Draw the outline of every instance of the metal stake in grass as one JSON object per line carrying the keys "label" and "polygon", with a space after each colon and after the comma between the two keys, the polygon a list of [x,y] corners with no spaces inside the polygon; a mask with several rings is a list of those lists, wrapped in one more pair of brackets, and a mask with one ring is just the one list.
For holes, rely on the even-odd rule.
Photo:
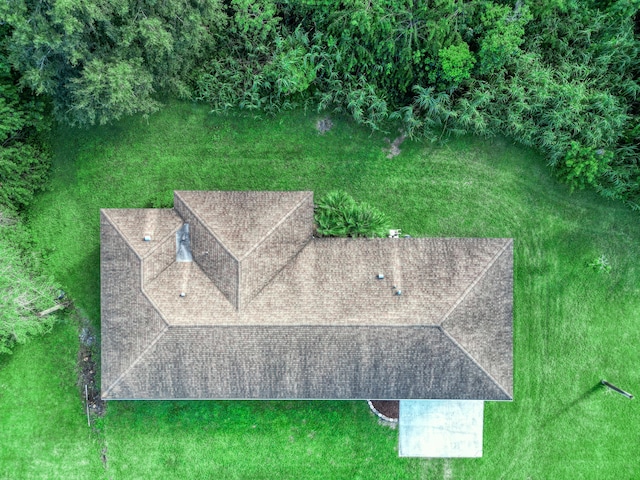
{"label": "metal stake in grass", "polygon": [[601,381],[602,384],[611,389],[630,399],[633,399],[633,395],[615,386],[603,379]]}
{"label": "metal stake in grass", "polygon": [[88,389],[86,383],[85,385],[85,400],[86,410],[87,416],[88,426],[90,426],[89,404],[88,403]]}

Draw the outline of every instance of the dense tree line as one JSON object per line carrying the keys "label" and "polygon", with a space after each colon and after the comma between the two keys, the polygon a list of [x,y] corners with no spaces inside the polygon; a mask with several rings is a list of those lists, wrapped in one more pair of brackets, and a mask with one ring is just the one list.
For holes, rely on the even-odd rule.
{"label": "dense tree line", "polygon": [[46,98],[35,96],[29,88],[19,88],[20,73],[13,69],[8,59],[8,26],[0,23],[0,293],[0,354],[10,353],[14,346],[26,342],[32,337],[49,331],[55,322],[56,316],[38,317],[36,313],[54,305],[56,285],[53,279],[44,276],[38,263],[23,250],[29,242],[29,237],[17,214],[30,204],[36,192],[45,186],[50,166],[50,160],[46,137],[50,124],[47,113],[48,107]]}
{"label": "dense tree line", "polygon": [[52,114],[57,120],[80,126],[101,124],[135,113],[149,114],[158,109],[163,94],[206,101],[217,111],[238,107],[271,113],[301,105],[348,112],[355,120],[376,130],[398,123],[408,135],[437,140],[452,134],[507,135],[519,142],[543,150],[557,174],[574,188],[593,187],[607,197],[623,200],[633,208],[640,208],[640,13],[640,0],[193,0],[6,0],[0,4],[6,58],[22,88],[50,101]]}
{"label": "dense tree line", "polygon": [[36,97],[28,89],[21,91],[18,87],[18,73],[11,66],[7,58],[6,41],[7,25],[0,25],[0,207],[12,212],[18,211],[30,203],[35,192],[43,187],[47,177],[50,161],[44,136],[48,130],[50,122],[46,118],[46,105],[44,99]]}

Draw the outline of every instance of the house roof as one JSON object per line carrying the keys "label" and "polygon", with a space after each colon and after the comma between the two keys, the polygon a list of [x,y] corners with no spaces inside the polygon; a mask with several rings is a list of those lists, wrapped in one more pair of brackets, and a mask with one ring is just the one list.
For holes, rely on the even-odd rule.
{"label": "house roof", "polygon": [[[458,238],[341,239],[313,237],[313,192],[177,192],[174,198],[174,209],[101,209],[102,382],[102,396],[106,399],[461,399],[510,400],[513,396],[512,320],[512,239]],[[193,261],[178,261],[177,252],[183,244],[191,251]]]}

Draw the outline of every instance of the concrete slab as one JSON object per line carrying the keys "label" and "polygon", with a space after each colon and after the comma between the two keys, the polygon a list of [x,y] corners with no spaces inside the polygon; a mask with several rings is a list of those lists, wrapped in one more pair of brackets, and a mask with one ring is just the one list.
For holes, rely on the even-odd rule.
{"label": "concrete slab", "polygon": [[399,456],[404,457],[482,457],[483,433],[483,420],[484,402],[472,400],[401,400],[399,414]]}

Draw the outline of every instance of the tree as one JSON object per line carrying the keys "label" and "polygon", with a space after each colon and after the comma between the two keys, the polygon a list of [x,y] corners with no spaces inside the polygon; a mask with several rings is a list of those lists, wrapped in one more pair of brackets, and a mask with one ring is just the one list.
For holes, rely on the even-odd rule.
{"label": "tree", "polygon": [[478,54],[479,60],[479,70],[481,74],[490,74],[501,69],[521,53],[520,47],[524,41],[525,26],[532,18],[528,7],[518,0],[513,9],[505,5],[497,5],[490,1],[483,2],[483,12],[480,18],[480,24],[476,27],[480,33],[480,46]]}
{"label": "tree", "polygon": [[21,74],[20,85],[51,98],[55,117],[60,121],[81,126],[108,123],[130,113],[152,114],[160,105],[151,96],[156,90],[184,98],[192,96],[200,64],[216,54],[228,20],[220,0],[205,0],[197,2],[140,0],[131,2],[68,0],[6,0],[0,3],[0,17],[10,28],[6,45],[9,61]]}
{"label": "tree", "polygon": [[14,228],[15,220],[0,211],[0,293],[0,353],[10,353],[15,345],[26,343],[30,338],[49,332],[55,323],[57,317],[53,316],[38,317],[36,313],[54,305],[57,286],[52,279],[39,274],[30,269],[22,259],[20,251],[11,245],[4,230]]}
{"label": "tree", "polygon": [[123,117],[137,113],[147,114],[156,111],[159,107],[159,103],[152,98],[153,88],[153,77],[151,73],[142,67],[142,60],[132,61],[118,61],[106,63],[98,59],[88,61],[79,78],[71,78],[69,88],[71,100],[70,112],[74,123],[81,125],[105,124]]}
{"label": "tree", "polygon": [[7,27],[0,25],[0,206],[13,212],[26,208],[31,202],[35,192],[43,188],[48,176],[50,165],[50,156],[40,137],[49,130],[49,123],[45,115],[45,104],[31,93],[28,89],[20,92],[17,86],[18,80],[16,73],[12,72],[6,57],[6,48],[5,44]]}

